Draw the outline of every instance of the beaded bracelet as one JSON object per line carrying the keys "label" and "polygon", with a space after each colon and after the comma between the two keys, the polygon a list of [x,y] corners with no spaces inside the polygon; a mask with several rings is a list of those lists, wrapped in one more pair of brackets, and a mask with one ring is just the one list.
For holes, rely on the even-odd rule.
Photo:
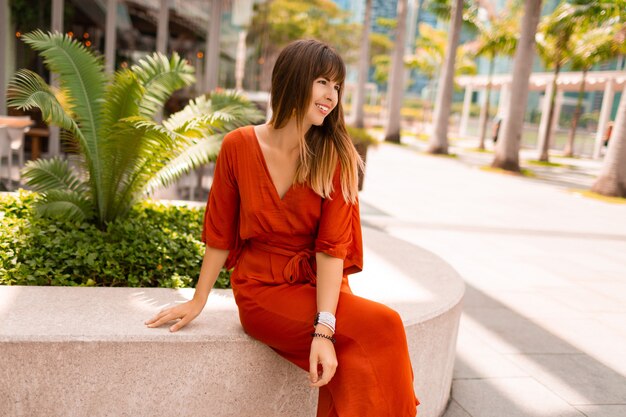
{"label": "beaded bracelet", "polygon": [[329,340],[334,344],[335,344],[336,340],[334,337],[320,333],[314,333],[316,332],[310,334],[313,337],[320,337],[325,338]]}

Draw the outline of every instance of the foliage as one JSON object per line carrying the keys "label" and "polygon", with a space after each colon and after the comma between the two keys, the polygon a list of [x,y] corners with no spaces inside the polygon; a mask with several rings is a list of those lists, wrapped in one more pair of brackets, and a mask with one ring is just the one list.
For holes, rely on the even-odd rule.
{"label": "foliage", "polygon": [[353,127],[354,126],[346,126],[348,133],[352,140],[353,144],[363,144],[367,146],[371,145],[375,146],[379,143],[373,136],[368,133],[366,129]]}
{"label": "foliage", "polygon": [[619,32],[621,28],[619,24],[615,24],[604,27],[597,27],[581,33],[575,33],[572,38],[569,54],[572,64],[572,69],[587,71],[595,65],[612,58],[620,54],[626,53],[626,44],[619,40]]}
{"label": "foliage", "polygon": [[576,39],[580,39],[586,32],[594,32],[594,28],[601,30],[588,36],[593,37],[598,37],[605,31],[612,31],[618,44],[621,39],[620,32],[626,29],[626,0],[570,0],[559,4],[552,14],[544,17],[540,24],[540,30],[537,35],[537,46],[539,54],[547,66],[562,66],[572,58],[572,52],[575,47]]}
{"label": "foliage", "polygon": [[[440,19],[446,20],[446,21],[450,20],[452,6],[450,0],[425,0],[425,9]],[[472,32],[476,30],[475,24],[480,5],[480,1],[464,0],[463,3],[463,24],[466,29]]]}
{"label": "foliage", "polygon": [[520,30],[519,25],[522,10],[516,1],[506,7],[502,13],[496,16],[492,16],[486,20],[482,20],[476,19],[475,24],[478,31],[478,41],[477,48],[475,52],[476,56],[483,56],[492,61],[497,55],[503,55],[512,56],[515,51]]}
{"label": "foliage", "polygon": [[[405,64],[410,68],[418,68],[428,79],[433,79],[440,69],[444,62],[448,32],[445,30],[440,30],[422,22],[420,25],[420,37],[416,43],[417,45],[415,55],[405,57]],[[459,75],[476,73],[476,65],[470,50],[470,45],[466,44],[458,48],[455,67],[455,72]]]}
{"label": "foliage", "polygon": [[73,221],[92,220],[104,231],[107,223],[126,216],[137,201],[157,188],[170,185],[183,175],[215,158],[223,133],[261,117],[260,113],[246,100],[232,93],[214,93],[209,97],[200,97],[162,123],[152,120],[173,92],[194,82],[193,68],[176,54],[169,58],[157,53],[144,59],[130,69],[118,70],[111,79],[105,74],[102,59],[68,36],[36,31],[22,36],[23,40],[42,55],[48,68],[59,75],[60,89],[50,87],[39,75],[27,70],[18,70],[9,86],[9,105],[25,110],[39,107],[46,122],[62,127],[79,156],[79,171],[75,170],[67,161],[59,159],[31,161],[26,166],[22,174],[30,188],[42,194],[36,205],[39,214]]}
{"label": "foliage", "polygon": [[[133,207],[128,217],[110,222],[104,232],[88,222],[65,220],[53,220],[37,215],[31,206],[42,196],[21,190],[19,195],[0,194],[0,284],[7,285],[119,286],[140,287],[188,287],[196,284],[204,252],[204,245],[199,239],[202,227],[203,213],[202,208],[173,207],[151,202],[143,202]],[[229,286],[229,272],[222,271],[215,287],[224,288]]]}
{"label": "foliage", "polygon": [[358,48],[358,37],[353,34],[361,32],[359,24],[348,23],[349,13],[343,11],[334,2],[322,0],[301,1],[297,0],[274,0],[269,2],[257,3],[249,34],[252,39],[262,39],[267,55],[271,55],[279,51],[290,42],[299,39],[314,38],[334,46],[347,62],[352,62],[356,60]]}

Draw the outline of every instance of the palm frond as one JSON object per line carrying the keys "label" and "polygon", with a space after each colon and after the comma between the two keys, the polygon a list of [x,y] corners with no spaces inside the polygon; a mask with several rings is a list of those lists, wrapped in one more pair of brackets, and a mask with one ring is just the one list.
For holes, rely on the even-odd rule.
{"label": "palm frond", "polygon": [[215,160],[220,147],[223,134],[211,136],[200,140],[196,143],[186,148],[156,173],[145,186],[145,193],[151,195],[156,189],[169,186],[174,183],[184,175],[211,161]]}
{"label": "palm frond", "polygon": [[96,161],[98,156],[97,147],[97,130],[106,79],[104,75],[102,62],[91,53],[81,44],[68,36],[57,33],[47,34],[39,30],[21,36],[25,42],[44,57],[44,62],[49,69],[59,75],[60,84],[69,96],[69,100],[88,145],[87,150],[90,154],[90,159]]}
{"label": "palm frond", "polygon": [[263,114],[246,98],[233,91],[226,91],[224,92],[213,92],[210,96],[206,95],[200,96],[195,99],[190,101],[182,110],[170,116],[163,124],[168,129],[175,132],[184,132],[194,129],[206,129],[208,134],[211,134],[217,130],[231,130],[242,125],[257,122],[263,118]]}
{"label": "palm frond", "polygon": [[146,184],[168,161],[172,159],[186,147],[191,145],[194,139],[168,131],[162,126],[139,117],[124,119],[117,127],[114,140],[126,149],[122,159],[117,161],[120,173],[115,178],[111,185],[110,194],[114,199],[114,210],[110,211],[111,216],[123,216],[129,210],[133,203],[141,197]]}
{"label": "palm frond", "polygon": [[22,175],[25,180],[27,185],[37,192],[44,192],[57,189],[60,190],[69,190],[79,192],[85,192],[87,187],[65,160],[58,158],[40,159],[33,161],[28,161],[23,170]]}
{"label": "palm frond", "polygon": [[131,70],[120,70],[115,73],[113,82],[108,85],[104,97],[102,125],[102,134],[107,134],[109,129],[121,120],[127,117],[138,116],[139,104],[144,93],[144,90],[136,75]]}
{"label": "palm frond", "polygon": [[41,195],[34,205],[35,209],[38,214],[45,217],[50,217],[76,221],[82,221],[93,217],[93,207],[91,201],[86,198],[84,194],[71,190],[49,190]]}
{"label": "palm frond", "polygon": [[131,69],[136,75],[145,89],[143,97],[140,103],[140,116],[147,118],[152,118],[162,107],[173,92],[179,89],[192,84],[195,80],[194,74],[194,68],[185,61],[175,52],[170,59],[160,53],[156,53],[141,60],[137,65],[133,65]]}
{"label": "palm frond", "polygon": [[16,72],[8,86],[8,106],[23,110],[29,110],[33,108],[38,108],[42,113],[42,117],[46,123],[55,125],[70,131],[83,141],[82,133],[76,123],[63,107],[57,97],[60,93],[49,86],[38,74],[26,69],[21,69]]}
{"label": "palm frond", "polygon": [[100,217],[104,217],[103,206],[99,203],[102,199],[102,159],[100,152],[99,126],[106,79],[103,68],[102,60],[98,58],[77,41],[68,36],[59,33],[47,34],[39,30],[21,36],[25,42],[41,54],[47,67],[53,72],[58,74],[62,89],[66,91],[82,135],[82,148],[89,168],[90,178]]}

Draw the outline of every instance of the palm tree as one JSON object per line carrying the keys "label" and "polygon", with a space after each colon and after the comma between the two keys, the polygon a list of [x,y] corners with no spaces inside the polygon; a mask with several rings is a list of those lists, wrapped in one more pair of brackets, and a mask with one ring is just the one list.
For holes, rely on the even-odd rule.
{"label": "palm tree", "polygon": [[626,87],[623,88],[613,133],[609,142],[607,153],[605,157],[603,166],[597,180],[592,186],[591,191],[607,196],[626,197]]}
{"label": "palm tree", "polygon": [[477,19],[475,23],[479,31],[478,47],[474,55],[487,57],[488,63],[488,72],[487,85],[485,91],[485,100],[480,114],[479,149],[485,149],[485,140],[489,115],[491,89],[495,60],[497,56],[502,55],[511,56],[514,52],[516,47],[517,41],[515,34],[519,32],[519,8],[510,3],[507,9],[511,11],[507,14],[492,17],[486,22]]}
{"label": "palm tree", "polygon": [[370,32],[372,9],[372,0],[366,0],[364,23],[361,35],[361,42],[359,54],[358,71],[358,80],[356,90],[354,96],[354,110],[355,118],[353,122],[354,126],[358,128],[364,128],[364,111],[365,87],[367,80],[370,61]]}
{"label": "palm tree", "polygon": [[523,19],[521,25],[521,35],[516,49],[512,74],[510,101],[503,122],[501,138],[497,142],[495,158],[491,166],[516,172],[520,172],[519,161],[519,152],[524,118],[528,97],[529,80],[532,69],[535,46],[535,36],[541,12],[542,0],[526,0]]}
{"label": "palm tree", "polygon": [[110,81],[105,74],[102,61],[78,42],[65,35],[44,33],[39,30],[22,36],[25,42],[42,55],[49,70],[59,75],[60,89],[51,87],[38,75],[28,70],[18,70],[9,86],[9,105],[26,110],[38,107],[47,122],[66,130],[66,139],[75,147],[79,160],[79,171],[74,170],[66,160],[57,159],[32,161],[25,168],[23,174],[29,186],[42,194],[35,207],[42,215],[57,216],[79,220],[92,219],[103,229],[107,223],[127,214],[137,200],[159,187],[173,183],[182,175],[214,158],[219,147],[221,135],[227,130],[260,117],[259,112],[246,100],[232,93],[214,94],[209,97],[201,96],[160,124],[153,120],[173,91],[194,83],[193,68],[175,54],[169,59],[158,53],[148,57],[131,68],[117,71]]}
{"label": "palm tree", "polygon": [[463,0],[455,0],[451,14],[452,18],[450,24],[450,34],[446,50],[446,56],[444,66],[440,78],[434,115],[434,130],[429,143],[428,152],[436,154],[448,154],[448,140],[447,136],[448,132],[449,118],[451,110],[454,81],[454,73],[456,52],[459,42],[463,13]]}
{"label": "palm tree", "polygon": [[405,43],[407,0],[398,0],[395,36],[395,44],[392,57],[391,72],[390,81],[388,87],[388,91],[387,122],[384,135],[386,141],[400,143],[400,132],[401,110],[404,88],[404,63]]}
{"label": "palm tree", "polygon": [[582,16],[578,14],[575,6],[567,2],[559,4],[551,15],[546,16],[540,24],[541,30],[537,38],[538,51],[546,67],[554,66],[554,75],[552,81],[551,97],[545,97],[549,102],[549,108],[545,133],[541,132],[539,145],[540,151],[539,160],[547,162],[549,159],[549,151],[552,132],[552,126],[555,112],[558,78],[559,74],[564,65],[568,62],[570,55],[570,39],[577,29],[582,29],[580,25],[587,22]]}
{"label": "palm tree", "polygon": [[554,77],[552,83],[552,95],[548,98],[550,102],[545,135],[541,137],[539,160],[547,162],[550,143],[557,91],[557,81],[559,73],[565,63],[570,60],[572,45],[571,39],[574,34],[590,30],[616,18],[623,17],[626,2],[622,0],[570,0],[560,4],[551,15],[547,16],[541,24],[542,30],[537,39],[538,51],[547,66],[554,66]]}
{"label": "palm tree", "polygon": [[612,25],[608,27],[598,27],[575,35],[572,44],[571,53],[572,69],[582,71],[582,78],[578,96],[577,103],[573,116],[572,123],[567,143],[564,152],[564,156],[572,157],[574,152],[574,142],[578,124],[582,111],[582,104],[585,93],[586,79],[587,73],[593,66],[616,56],[620,53],[620,49],[626,50],[623,43],[617,40],[617,32],[620,28],[616,25]]}

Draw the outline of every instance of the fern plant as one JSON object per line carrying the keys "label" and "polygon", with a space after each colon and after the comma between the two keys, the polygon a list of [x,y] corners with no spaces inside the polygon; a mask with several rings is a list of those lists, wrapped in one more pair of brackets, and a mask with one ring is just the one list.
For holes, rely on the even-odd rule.
{"label": "fern plant", "polygon": [[75,145],[79,161],[77,171],[65,160],[58,158],[28,162],[22,173],[27,185],[42,195],[35,207],[39,214],[77,220],[89,219],[101,226],[127,214],[134,203],[158,188],[170,185],[183,175],[213,159],[218,152],[224,133],[236,127],[256,121],[262,116],[252,103],[235,93],[217,92],[194,99],[184,108],[159,124],[153,119],[173,92],[194,83],[193,67],[175,53],[169,59],[157,52],[128,69],[121,69],[112,76],[105,75],[102,59],[68,36],[57,33],[45,33],[38,30],[22,36],[24,41],[41,54],[48,69],[58,75],[60,88],[49,86],[37,73],[24,69],[17,71],[9,85],[9,105],[24,110],[39,108],[46,123],[63,128],[64,139]]}

